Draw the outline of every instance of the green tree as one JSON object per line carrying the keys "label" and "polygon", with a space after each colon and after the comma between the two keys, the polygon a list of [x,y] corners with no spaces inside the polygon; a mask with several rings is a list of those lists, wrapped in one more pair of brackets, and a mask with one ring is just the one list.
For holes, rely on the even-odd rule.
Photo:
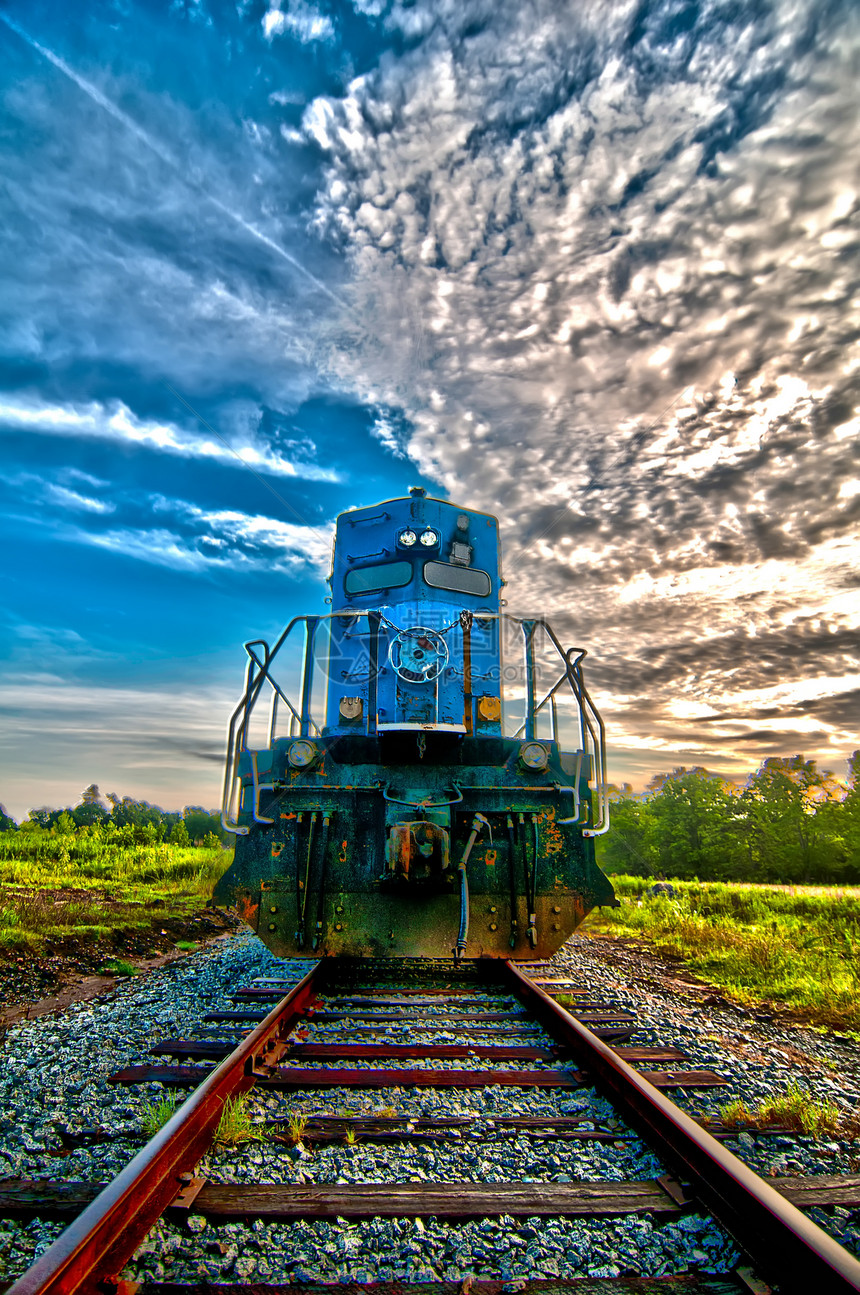
{"label": "green tree", "polygon": [[655,865],[653,820],[650,805],[643,795],[634,793],[631,784],[624,784],[622,788],[610,787],[610,832],[596,839],[597,857],[601,868],[610,873],[625,873],[644,876],[652,875],[656,869]]}
{"label": "green tree", "polygon": [[652,845],[654,861],[662,873],[679,877],[719,878],[737,875],[740,853],[737,829],[737,799],[730,785],[725,780],[701,767],[690,769],[679,767],[669,774],[656,776],[649,785],[649,809],[652,827]]}
{"label": "green tree", "polygon": [[183,818],[192,841],[199,843],[209,833],[214,833],[220,837],[222,832],[219,811],[210,811],[198,806],[186,806],[183,812]]}
{"label": "green tree", "polygon": [[88,827],[100,824],[107,820],[109,812],[102,799],[99,789],[96,784],[91,784],[81,794],[80,803],[70,811],[78,827]]}
{"label": "green tree", "polygon": [[190,845],[190,837],[185,823],[183,819],[179,819],[173,826],[170,831],[168,839],[171,844],[182,847]]}
{"label": "green tree", "polygon": [[856,751],[848,758],[848,788],[837,798],[830,798],[816,809],[834,863],[835,880],[849,884],[860,884],[860,751]]}
{"label": "green tree", "polygon": [[59,815],[54,826],[58,836],[66,837],[75,835],[76,827],[75,821],[71,814],[68,810],[64,810]]}
{"label": "green tree", "polygon": [[15,831],[18,826],[16,820],[8,814],[4,805],[0,804],[0,832]]}
{"label": "green tree", "polygon": [[55,824],[60,815],[63,811],[58,810],[45,806],[29,809],[28,819],[37,826],[44,829],[49,829]]}
{"label": "green tree", "polygon": [[771,757],[751,776],[741,798],[750,853],[761,879],[806,882],[833,878],[838,859],[836,820],[833,809],[841,799],[839,784],[831,773],[818,771],[814,760],[805,761],[801,754],[789,758]]}
{"label": "green tree", "polygon": [[112,805],[111,822],[118,827],[129,826],[133,827],[142,840],[161,839],[163,833],[165,814],[160,807],[127,796],[121,798],[114,793],[108,793],[107,798]]}

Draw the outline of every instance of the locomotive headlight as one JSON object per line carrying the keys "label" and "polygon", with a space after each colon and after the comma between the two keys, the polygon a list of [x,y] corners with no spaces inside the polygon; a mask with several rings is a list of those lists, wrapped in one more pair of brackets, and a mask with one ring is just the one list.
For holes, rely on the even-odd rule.
{"label": "locomotive headlight", "polygon": [[422,532],[420,539],[421,544],[425,546],[430,547],[437,545],[439,542],[439,536],[437,532],[431,528],[429,528]]}
{"label": "locomotive headlight", "polygon": [[539,743],[527,743],[521,749],[519,756],[521,762],[528,769],[534,771],[543,771],[548,767],[549,756],[545,747]]}
{"label": "locomotive headlight", "polygon": [[414,546],[417,540],[417,535],[412,529],[406,529],[399,534],[398,539],[398,544],[404,547],[410,547]]}
{"label": "locomotive headlight", "polygon": [[297,769],[306,769],[312,766],[316,760],[318,753],[316,745],[311,741],[299,740],[292,743],[287,752],[287,758],[290,765]]}

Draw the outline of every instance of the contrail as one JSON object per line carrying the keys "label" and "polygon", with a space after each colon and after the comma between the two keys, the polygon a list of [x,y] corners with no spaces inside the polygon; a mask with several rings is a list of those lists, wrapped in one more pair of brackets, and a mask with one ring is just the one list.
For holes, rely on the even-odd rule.
{"label": "contrail", "polygon": [[63,59],[33,38],[8,16],[0,13],[0,19],[23,40],[63,73],[89,97],[129,131],[174,172],[186,184],[250,235],[273,251],[298,271],[320,291],[343,309],[351,310],[346,303],[278,244],[259,229],[187,176],[178,162],[168,150],[104,95],[98,88],[75,72]]}

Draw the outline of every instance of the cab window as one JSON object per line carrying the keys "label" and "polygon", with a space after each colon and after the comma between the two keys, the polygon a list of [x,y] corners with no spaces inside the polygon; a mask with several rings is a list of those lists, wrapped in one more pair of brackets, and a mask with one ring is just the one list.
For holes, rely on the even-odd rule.
{"label": "cab window", "polygon": [[429,586],[480,597],[487,597],[491,590],[491,580],[488,573],[480,569],[470,568],[430,560],[423,565],[424,579]]}
{"label": "cab window", "polygon": [[345,575],[344,586],[347,596],[403,586],[409,583],[412,577],[412,563],[404,561],[397,561],[349,570]]}

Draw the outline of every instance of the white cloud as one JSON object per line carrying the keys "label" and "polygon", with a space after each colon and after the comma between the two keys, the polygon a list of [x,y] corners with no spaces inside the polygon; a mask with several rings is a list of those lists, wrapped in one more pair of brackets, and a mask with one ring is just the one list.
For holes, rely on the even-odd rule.
{"label": "white cloud", "polygon": [[262,23],[265,38],[270,41],[276,37],[288,33],[303,43],[332,40],[334,36],[334,27],[330,18],[315,9],[303,0],[289,0],[288,8],[283,12],[277,3],[263,16]]}
{"label": "white cloud", "polygon": [[106,515],[115,511],[116,505],[111,502],[97,499],[89,496],[83,496],[78,492],[59,485],[48,484],[45,488],[45,493],[49,502],[53,505],[98,515]]}
{"label": "white cloud", "polygon": [[193,459],[207,459],[235,466],[242,464],[272,475],[308,480],[334,482],[339,479],[336,471],[305,460],[289,460],[271,448],[264,438],[248,430],[229,441],[209,432],[197,430],[189,431],[172,424],[139,419],[121,400],[109,405],[93,402],[83,405],[49,405],[35,402],[11,401],[7,398],[0,406],[0,432],[22,430],[37,434],[97,439],[156,450],[162,453]]}
{"label": "white cloud", "polygon": [[396,458],[405,460],[406,456],[401,440],[398,436],[393,422],[387,414],[380,412],[375,418],[370,430],[371,436],[375,439]]}
{"label": "white cloud", "polygon": [[84,544],[155,565],[179,571],[204,573],[222,571],[270,573],[274,575],[293,575],[303,569],[321,576],[328,573],[334,526],[321,529],[232,510],[208,510],[182,500],[153,495],[149,502],[153,515],[171,517],[173,525],[148,527],[120,526],[100,531],[62,525],[57,529],[66,540]]}
{"label": "white cloud", "polygon": [[415,428],[408,453],[456,499],[500,514],[504,525],[511,604],[555,614],[583,641],[609,694],[624,677],[650,698],[647,716],[623,701],[611,722],[649,743],[676,749],[680,738],[672,701],[710,691],[716,704],[729,706],[739,677],[765,689],[770,671],[810,672],[809,654],[821,650],[821,677],[838,676],[829,655],[848,652],[845,635],[858,620],[856,471],[851,431],[856,421],[860,318],[856,80],[857,14],[822,23],[814,0],[733,18],[718,4],[700,7],[693,30],[668,39],[671,7],[586,2],[574,12],[544,2],[524,9],[510,0],[487,14],[479,4],[394,6],[387,21],[412,32],[409,51],[307,107],[302,126],[330,158],[316,213],[317,228],[349,251],[354,269],[352,296],[365,336],[337,357],[338,372],[407,414]]}

